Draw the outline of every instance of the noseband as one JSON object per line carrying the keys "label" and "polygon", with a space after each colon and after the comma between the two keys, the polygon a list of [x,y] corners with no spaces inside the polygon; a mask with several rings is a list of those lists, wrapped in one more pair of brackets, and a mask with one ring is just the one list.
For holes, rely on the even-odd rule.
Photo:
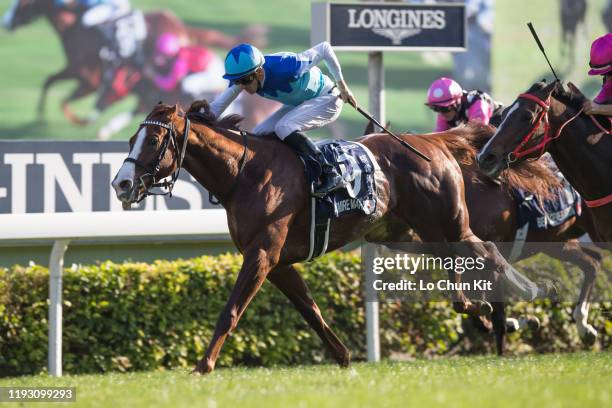
{"label": "noseband", "polygon": [[[159,154],[152,163],[148,165],[136,159],[128,157],[123,162],[133,163],[138,167],[144,169],[145,173],[139,179],[143,186],[145,186],[144,177],[151,177],[155,182],[155,177],[160,169],[160,164],[171,142],[176,153],[178,150],[177,132],[173,123],[169,124],[157,121],[149,120],[144,120],[139,127],[150,125],[162,127],[167,130]],[[183,132],[183,140],[180,155],[174,154],[173,164],[177,163],[176,167],[171,176],[171,179],[151,184],[138,199],[136,202],[140,202],[150,195],[172,196],[172,190],[175,183],[179,176],[186,150],[188,137],[190,128],[190,121],[186,116],[185,121],[185,126]],[[164,192],[155,192],[149,190],[152,188],[158,188],[156,187],[168,189]]]}
{"label": "noseband", "polygon": [[[542,109],[532,127],[528,133],[514,150],[508,154],[508,163],[512,163],[518,159],[527,155],[539,149],[541,149],[537,157],[538,158],[544,154],[549,143],[559,137],[565,126],[574,120],[582,113],[583,109],[581,109],[573,116],[562,124],[552,137],[550,133],[550,124],[548,114],[550,110],[550,105],[551,95],[545,101],[534,95],[527,93],[521,93],[518,98],[527,99],[532,101],[539,105]],[[532,147],[522,150],[525,146],[532,138],[543,122],[544,128],[544,135],[541,142]]]}

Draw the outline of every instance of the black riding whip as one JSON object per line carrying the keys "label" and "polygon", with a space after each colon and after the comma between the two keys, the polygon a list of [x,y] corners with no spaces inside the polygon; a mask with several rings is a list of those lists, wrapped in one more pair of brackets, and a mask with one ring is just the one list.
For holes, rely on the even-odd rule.
{"label": "black riding whip", "polygon": [[556,73],[547,56],[543,46],[531,22],[530,22],[526,24],[529,28],[539,48],[543,54],[554,76],[557,81],[560,81]]}
{"label": "black riding whip", "polygon": [[389,130],[375,119],[373,116],[358,105],[354,105],[355,109],[361,114],[368,119],[378,126],[388,134],[400,142],[403,146],[407,148],[416,154],[420,157],[429,162],[432,160],[427,156],[411,145]]}

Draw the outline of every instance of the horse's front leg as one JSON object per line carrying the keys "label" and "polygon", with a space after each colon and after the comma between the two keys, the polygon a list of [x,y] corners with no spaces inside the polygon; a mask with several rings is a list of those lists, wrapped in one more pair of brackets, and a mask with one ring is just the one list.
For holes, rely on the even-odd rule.
{"label": "horse's front leg", "polygon": [[48,91],[52,84],[57,81],[71,79],[75,78],[74,72],[67,66],[60,71],[54,74],[47,77],[43,84],[40,96],[39,97],[37,105],[37,112],[38,120],[42,120],[44,116],[45,105]]}
{"label": "horse's front leg", "polygon": [[260,248],[245,251],[244,257],[244,261],[235,284],[228,300],[218,319],[212,339],[205,356],[198,363],[193,372],[202,374],[211,372],[214,368],[222,346],[227,337],[236,327],[244,311],[259,289],[266,278],[271,269],[275,267],[278,260],[278,251],[267,250]]}

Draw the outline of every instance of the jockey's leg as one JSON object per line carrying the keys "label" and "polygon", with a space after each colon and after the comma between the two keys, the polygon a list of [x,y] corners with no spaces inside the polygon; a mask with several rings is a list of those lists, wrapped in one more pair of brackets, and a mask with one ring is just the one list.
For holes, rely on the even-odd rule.
{"label": "jockey's leg", "polygon": [[320,163],[323,173],[323,181],[321,185],[315,189],[315,194],[323,196],[328,193],[338,188],[342,187],[342,180],[334,165],[328,162],[318,148],[301,132],[314,129],[320,128],[336,120],[340,114],[342,107],[342,100],[336,96],[331,94],[327,94],[306,101],[294,108],[279,120],[275,127],[275,131],[277,135],[295,149],[315,158]]}
{"label": "jockey's leg", "polygon": [[253,134],[260,135],[271,134],[275,132],[275,128],[277,123],[290,111],[295,107],[292,106],[284,105],[281,107],[260,123],[253,129]]}
{"label": "jockey's leg", "polygon": [[323,180],[321,184],[315,187],[314,195],[323,197],[324,196],[332,191],[342,187],[342,179],[340,175],[336,170],[333,164],[329,163],[323,154],[319,149],[307,136],[300,132],[295,131],[282,140],[297,152],[301,153],[314,160],[320,164],[322,172]]}

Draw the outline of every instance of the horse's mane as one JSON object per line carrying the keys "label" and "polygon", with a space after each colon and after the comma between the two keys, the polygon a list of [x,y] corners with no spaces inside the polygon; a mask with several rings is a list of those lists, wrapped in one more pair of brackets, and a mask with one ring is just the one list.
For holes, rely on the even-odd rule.
{"label": "horse's mane", "polygon": [[[446,131],[428,135],[426,139],[436,140],[444,144],[462,167],[475,166],[475,157],[495,132],[495,127],[474,123],[469,123]],[[505,186],[509,188],[526,190],[541,199],[552,197],[553,190],[560,187],[560,182],[543,160],[525,162],[520,166],[505,169],[501,174],[501,178]],[[484,183],[492,181],[479,170],[474,172],[475,181]]]}
{"label": "horse's mane", "polygon": [[187,111],[186,114],[192,122],[203,124],[210,127],[240,131],[239,123],[244,119],[241,115],[235,114],[227,115],[219,119],[215,118],[211,113],[209,104],[206,100],[194,101]]}

